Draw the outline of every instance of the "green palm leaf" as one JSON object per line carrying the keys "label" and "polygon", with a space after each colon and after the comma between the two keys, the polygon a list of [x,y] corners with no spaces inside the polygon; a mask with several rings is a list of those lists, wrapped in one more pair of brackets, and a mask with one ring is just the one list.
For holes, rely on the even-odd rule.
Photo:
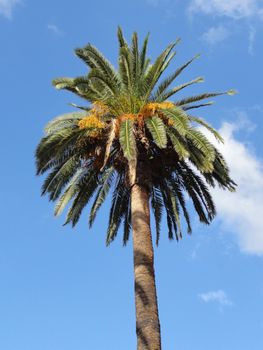
{"label": "green palm leaf", "polygon": [[180,108],[179,107],[175,107],[171,109],[167,109],[162,111],[166,117],[172,121],[173,121],[173,125],[172,126],[180,135],[184,137],[187,133],[189,128],[189,122],[187,114]]}
{"label": "green palm leaf", "polygon": [[205,93],[201,94],[186,98],[185,98],[181,100],[176,102],[176,105],[179,106],[184,106],[190,103],[191,103],[203,100],[203,99],[207,99],[211,97],[214,97],[227,94],[227,95],[231,95],[235,94],[235,91],[233,90],[229,90],[225,92]]}
{"label": "green palm leaf", "polygon": [[202,107],[210,106],[214,104],[214,102],[212,101],[208,101],[210,102],[199,104],[195,104],[191,105],[183,106],[183,110],[186,111],[192,109],[196,109]]}
{"label": "green palm leaf", "polygon": [[159,243],[160,235],[160,228],[162,216],[163,202],[161,193],[158,188],[154,187],[153,186],[151,193],[151,204],[154,216],[155,221],[156,233],[156,245],[160,244]]}
{"label": "green palm leaf", "polygon": [[183,89],[187,87],[197,83],[201,83],[205,81],[204,80],[202,77],[199,77],[195,79],[180,85],[174,88],[169,91],[165,92],[162,96],[161,94],[161,100],[166,100]]}
{"label": "green palm leaf", "polygon": [[163,148],[165,148],[167,144],[167,139],[165,126],[161,119],[159,117],[155,116],[154,116],[146,119],[145,123],[153,138],[158,147]]}
{"label": "green palm leaf", "polygon": [[104,91],[104,93],[108,93],[110,95],[114,96],[116,93],[118,86],[112,79],[105,75],[97,69],[92,69],[89,74],[88,77],[91,81],[92,83],[95,79],[95,82],[99,82],[101,85]]}
{"label": "green palm leaf", "polygon": [[144,40],[141,51],[140,52],[140,68],[141,72],[145,72],[146,69],[148,65],[148,61],[149,62],[146,57],[148,44],[149,37],[149,33],[148,33]]}
{"label": "green palm leaf", "polygon": [[127,119],[121,123],[120,130],[119,140],[125,157],[129,160],[134,160],[136,157],[136,146],[134,134],[133,129],[133,121],[129,119]]}
{"label": "green palm leaf", "polygon": [[189,118],[190,120],[195,122],[201,125],[211,132],[218,141],[224,143],[224,140],[220,134],[212,127],[202,119],[197,117],[189,116]]}
{"label": "green palm leaf", "polygon": [[122,30],[120,26],[118,26],[117,35],[119,43],[120,48],[125,46],[129,46],[128,45],[123,35],[123,34]]}
{"label": "green palm leaf", "polygon": [[128,47],[125,46],[120,49],[119,60],[119,73],[121,77],[122,83],[124,87],[128,92],[132,93],[133,80],[132,69],[132,60],[131,53]]}
{"label": "green palm leaf", "polygon": [[73,113],[69,113],[62,115],[61,115],[55,118],[48,123],[44,129],[47,134],[53,133],[59,130],[64,128],[71,127],[73,128],[76,127],[78,122],[87,115],[87,112],[71,112]]}
{"label": "green palm leaf", "polygon": [[116,135],[117,124],[117,120],[116,119],[112,119],[110,128],[109,130],[107,142],[105,147],[105,151],[103,164],[100,170],[101,171],[103,170],[107,163],[110,155],[110,153],[114,139],[115,139]]}
{"label": "green palm leaf", "polygon": [[183,137],[173,128],[167,128],[167,133],[172,143],[175,150],[179,157],[179,159],[184,159],[189,157],[189,151],[187,145],[187,143]]}
{"label": "green palm leaf", "polygon": [[177,42],[171,44],[162,52],[148,71],[143,81],[143,89],[145,97],[145,101],[147,101],[151,93],[165,68],[167,68],[168,64],[172,58],[172,55],[170,58],[169,56],[172,50],[176,44]]}
{"label": "green palm leaf", "polygon": [[173,203],[171,199],[171,196],[170,189],[168,188],[166,179],[162,179],[160,182],[160,188],[162,195],[163,201],[166,211],[167,217],[168,233],[168,237],[170,240],[174,239],[174,234],[175,232],[175,236],[178,240],[177,231],[177,225],[174,210]]}
{"label": "green palm leaf", "polygon": [[79,167],[80,165],[80,161],[78,155],[74,155],[71,157],[63,163],[54,168],[54,172],[53,170],[46,179],[42,187],[42,195],[49,193],[50,195],[50,200],[54,200],[57,199],[61,192],[68,182],[74,175],[76,171]]}
{"label": "green palm leaf", "polygon": [[129,204],[129,197],[125,183],[124,174],[120,174],[119,178],[117,181],[113,194],[111,207],[110,212],[109,221],[106,240],[106,244],[108,245],[113,241],[116,236],[123,217],[124,216]]}
{"label": "green palm leaf", "polygon": [[79,181],[83,175],[85,171],[83,168],[80,168],[75,174],[74,176],[69,183],[66,189],[62,195],[59,199],[55,206],[55,215],[57,216],[61,214],[65,207],[69,202],[76,194],[78,190],[78,185]]}
{"label": "green palm leaf", "polygon": [[90,212],[89,221],[89,226],[91,227],[96,217],[96,215],[101,206],[105,200],[108,193],[110,189],[113,179],[115,171],[116,170],[112,167],[105,171],[100,181],[101,184],[98,190],[93,204]]}
{"label": "green palm leaf", "polygon": [[90,170],[90,171],[86,173],[82,179],[78,182],[77,187],[77,192],[73,200],[73,202],[68,212],[66,220],[67,221],[63,224],[65,225],[71,222],[73,227],[75,226],[79,219],[82,212],[82,211],[92,197],[96,190],[98,186],[99,181],[98,180],[98,173],[95,168]]}
{"label": "green palm leaf", "polygon": [[91,69],[97,69],[105,76],[109,79],[114,81],[118,84],[118,78],[117,76],[114,68],[110,63],[99,50],[90,44],[87,45],[87,46],[81,49],[76,49],[75,51],[76,55],[89,65]]}
{"label": "green palm leaf", "polygon": [[191,140],[194,146],[202,152],[205,156],[207,160],[212,161],[214,160],[215,156],[215,148],[201,132],[195,129],[191,128],[189,128],[186,137],[190,140]]}
{"label": "green palm leaf", "polygon": [[196,56],[177,69],[177,70],[162,82],[160,84],[156,90],[153,99],[159,101],[163,101],[164,99],[163,95],[165,91],[171,84],[181,73],[188,65],[192,63],[195,59],[200,57],[200,55],[196,55]]}
{"label": "green palm leaf", "polygon": [[132,38],[132,45],[131,49],[132,59],[132,69],[133,85],[134,87],[137,86],[139,76],[140,76],[141,69],[140,68],[139,54],[138,41],[138,37],[136,32],[134,32]]}
{"label": "green palm leaf", "polygon": [[125,246],[127,243],[129,239],[131,228],[131,201],[129,197],[127,208],[124,214],[124,219],[123,226],[124,231],[123,232],[123,245]]}
{"label": "green palm leaf", "polygon": [[187,232],[190,234],[192,231],[190,219],[189,214],[187,210],[183,192],[179,182],[178,179],[171,178],[169,181],[169,183],[177,199],[183,212],[184,217],[187,225]]}
{"label": "green palm leaf", "polygon": [[[70,149],[69,145],[76,142],[80,134],[78,129],[64,128],[46,136],[42,138],[36,150],[35,157],[36,155],[37,174],[42,174],[49,168],[48,163],[55,159],[64,159],[66,155],[70,155]],[[67,151],[67,154],[64,153]],[[55,161],[55,165],[57,165]]]}

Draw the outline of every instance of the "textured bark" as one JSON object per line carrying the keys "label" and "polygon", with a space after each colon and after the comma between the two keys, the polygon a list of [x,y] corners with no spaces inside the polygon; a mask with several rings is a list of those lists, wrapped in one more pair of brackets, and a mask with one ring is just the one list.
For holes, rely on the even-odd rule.
{"label": "textured bark", "polygon": [[131,194],[131,206],[132,224],[133,238],[134,260],[135,290],[136,314],[137,350],[161,350],[160,326],[158,312],[154,267],[154,257],[151,234],[150,225],[149,194],[146,186],[141,183],[136,183],[132,185]]}

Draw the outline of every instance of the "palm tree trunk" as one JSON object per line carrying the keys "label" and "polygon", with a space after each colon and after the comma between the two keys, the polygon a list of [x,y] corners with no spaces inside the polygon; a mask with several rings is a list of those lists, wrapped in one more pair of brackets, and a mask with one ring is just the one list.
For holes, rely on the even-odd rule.
{"label": "palm tree trunk", "polygon": [[157,300],[154,267],[154,257],[151,234],[150,225],[149,194],[146,187],[137,183],[134,183],[131,189],[131,216],[133,236],[134,262],[135,288],[136,316],[137,350],[161,350],[160,322],[159,321]]}

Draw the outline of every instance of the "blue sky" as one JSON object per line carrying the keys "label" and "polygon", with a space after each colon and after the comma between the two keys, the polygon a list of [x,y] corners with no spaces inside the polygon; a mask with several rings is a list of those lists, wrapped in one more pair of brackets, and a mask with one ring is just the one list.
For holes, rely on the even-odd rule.
{"label": "blue sky", "polygon": [[132,245],[122,248],[120,236],[109,248],[105,247],[105,229],[107,221],[107,204],[102,210],[92,231],[88,230],[87,211],[76,228],[62,227],[63,217],[55,220],[53,216],[53,205],[39,195],[42,179],[35,177],[34,150],[41,136],[44,125],[53,117],[72,110],[68,102],[79,102],[77,98],[65,92],[54,91],[50,83],[55,76],[75,76],[85,73],[85,67],[73,54],[73,49],[91,42],[105,53],[115,65],[117,54],[116,27],[121,24],[127,38],[135,29],[142,38],[150,30],[150,55],[153,59],[166,45],[178,37],[182,38],[173,69],[199,52],[202,56],[181,77],[179,83],[203,75],[207,81],[188,91],[218,91],[234,88],[240,92],[236,96],[218,98],[215,105],[197,112],[220,130],[226,141],[221,149],[229,163],[232,174],[239,185],[236,195],[214,190],[219,215],[210,227],[201,226],[192,213],[194,232],[191,237],[185,235],[180,243],[168,242],[165,225],[155,261],[163,344],[163,349],[261,350],[263,346],[263,226],[261,218],[263,211],[263,156],[262,129],[263,125],[262,68],[263,0],[172,0],[96,1],[64,1],[0,0],[0,29],[1,51],[0,59],[2,135],[0,139],[1,167],[0,321],[0,349],[11,350],[132,349],[136,348],[133,282]]}

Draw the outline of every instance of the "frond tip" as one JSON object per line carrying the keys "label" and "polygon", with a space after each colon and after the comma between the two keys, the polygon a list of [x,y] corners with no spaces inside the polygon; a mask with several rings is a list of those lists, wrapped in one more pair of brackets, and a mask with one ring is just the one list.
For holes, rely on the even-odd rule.
{"label": "frond tip", "polygon": [[234,95],[238,93],[238,91],[233,89],[231,89],[227,91],[227,94],[231,96],[232,95]]}

